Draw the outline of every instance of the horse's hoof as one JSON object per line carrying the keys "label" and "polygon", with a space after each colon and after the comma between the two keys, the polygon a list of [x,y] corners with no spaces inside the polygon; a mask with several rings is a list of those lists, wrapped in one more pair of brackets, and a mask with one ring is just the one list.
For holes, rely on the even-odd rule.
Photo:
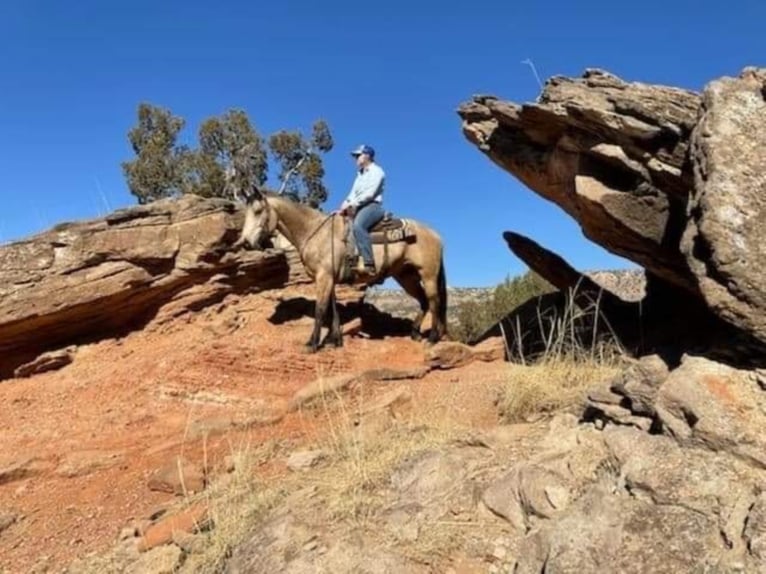
{"label": "horse's hoof", "polygon": [[421,333],[416,331],[415,331],[411,333],[411,339],[416,342],[420,342],[423,338]]}

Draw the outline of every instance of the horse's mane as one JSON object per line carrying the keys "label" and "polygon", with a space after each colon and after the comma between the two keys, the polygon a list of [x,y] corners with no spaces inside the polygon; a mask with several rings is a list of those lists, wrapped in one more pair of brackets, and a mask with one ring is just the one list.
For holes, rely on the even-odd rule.
{"label": "horse's mane", "polygon": [[271,190],[260,190],[262,195],[266,198],[281,200],[291,204],[300,211],[307,214],[320,215],[323,213],[321,210],[302,203],[298,202],[287,196]]}

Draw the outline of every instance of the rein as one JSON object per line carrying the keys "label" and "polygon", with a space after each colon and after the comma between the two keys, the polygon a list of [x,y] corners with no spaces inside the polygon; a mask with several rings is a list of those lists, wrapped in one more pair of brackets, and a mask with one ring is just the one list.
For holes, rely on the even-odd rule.
{"label": "rein", "polygon": [[[331,213],[322,220],[303,242],[303,247],[300,251],[301,260],[304,260],[305,249],[309,242],[324,225],[335,217],[335,213]],[[335,277],[336,271],[335,267],[334,246],[334,224],[331,228],[331,262],[333,281],[335,281]]]}

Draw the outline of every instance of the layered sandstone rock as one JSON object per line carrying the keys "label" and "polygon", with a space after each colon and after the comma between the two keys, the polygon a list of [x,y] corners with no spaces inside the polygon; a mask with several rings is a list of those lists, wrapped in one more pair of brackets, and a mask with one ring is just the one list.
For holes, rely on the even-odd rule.
{"label": "layered sandstone rock", "polygon": [[186,196],[178,200],[165,200],[117,211],[102,219],[58,225],[49,231],[0,248],[0,377],[10,376],[16,368],[45,351],[117,334],[144,324],[164,305],[174,301],[178,308],[175,312],[198,308],[220,300],[228,293],[270,288],[308,280],[294,253],[281,250],[253,251],[232,251],[230,247],[238,236],[243,216],[233,202]]}

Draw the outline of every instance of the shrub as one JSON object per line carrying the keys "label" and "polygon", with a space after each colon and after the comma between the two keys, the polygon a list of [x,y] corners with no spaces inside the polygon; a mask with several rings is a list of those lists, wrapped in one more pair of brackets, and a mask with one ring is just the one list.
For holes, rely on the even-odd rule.
{"label": "shrub", "polygon": [[464,342],[469,342],[479,336],[507,315],[514,309],[531,298],[555,290],[555,288],[533,271],[528,271],[522,275],[512,278],[508,277],[490,292],[477,300],[462,304],[456,314],[456,322],[451,327],[450,333],[457,339]]}

